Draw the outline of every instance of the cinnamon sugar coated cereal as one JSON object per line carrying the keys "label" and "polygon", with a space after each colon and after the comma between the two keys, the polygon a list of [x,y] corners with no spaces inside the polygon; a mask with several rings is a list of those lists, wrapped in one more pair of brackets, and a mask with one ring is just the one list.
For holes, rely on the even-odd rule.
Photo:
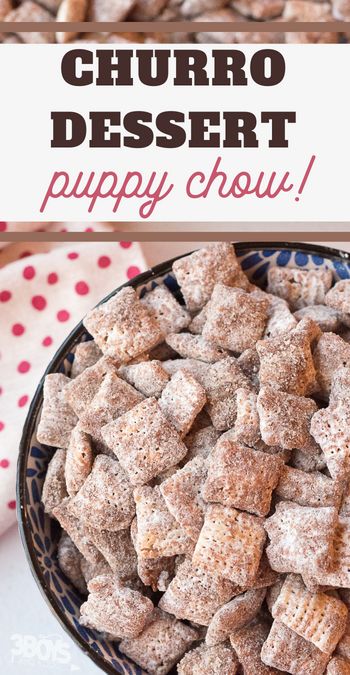
{"label": "cinnamon sugar coated cereal", "polygon": [[177,671],[179,675],[202,675],[204,672],[207,675],[220,675],[223,673],[228,673],[234,675],[237,673],[238,663],[233,650],[226,646],[219,646],[209,647],[202,645],[191,651],[186,654],[178,665]]}
{"label": "cinnamon sugar coated cereal", "polygon": [[300,636],[312,643],[319,649],[327,654],[332,653],[343,634],[345,629],[348,612],[347,608],[342,601],[323,593],[312,593],[306,589],[299,577],[290,575],[286,580],[277,599],[272,608],[272,616],[281,621]]}
{"label": "cinnamon sugar coated cereal", "polygon": [[130,384],[134,387],[146,397],[154,397],[159,398],[163,390],[170,378],[166,370],[162,367],[162,363],[157,360],[150,360],[122,367],[119,371],[119,374]]}
{"label": "cinnamon sugar coated cereal", "polygon": [[71,433],[76,424],[77,420],[76,416],[73,410],[66,401],[66,389],[70,382],[69,378],[61,373],[47,375],[44,384],[44,400],[42,412],[37,432],[37,437],[39,442],[61,448],[66,448],[70,438]]}
{"label": "cinnamon sugar coated cereal", "polygon": [[133,485],[143,485],[162,471],[175,465],[186,455],[187,450],[179,434],[163,413],[156,399],[149,398],[139,404],[116,420],[111,422],[102,429],[102,435],[106,443],[115,453]]}
{"label": "cinnamon sugar coated cereal", "polygon": [[[350,667],[350,354],[347,333],[350,320],[349,282],[335,282],[329,269],[269,268],[267,291],[252,284],[242,270],[231,243],[212,244],[173,263],[178,286],[153,283],[139,292],[128,286],[88,313],[84,323],[89,333],[77,347],[66,373],[47,375],[37,441],[51,446],[41,497],[44,510],[61,528],[56,555],[62,572],[81,598],[80,623],[94,634],[118,642],[119,651],[149,675],[165,675],[176,670],[181,675],[345,675]],[[286,0],[284,11],[275,0],[224,3],[216,0],[156,0],[148,2],[133,2],[132,17],[150,17],[166,10],[207,20],[218,12],[255,17],[259,20],[295,10],[304,0]],[[81,6],[65,0],[59,15],[74,16]],[[88,10],[92,12],[109,12],[106,2]],[[227,34],[214,34],[225,42]]]}
{"label": "cinnamon sugar coated cereal", "polygon": [[[3,33],[0,38],[4,42],[51,42],[81,44],[94,42],[111,44],[116,43],[158,43],[175,42],[195,44],[208,43],[219,43],[232,46],[243,42],[271,44],[276,43],[330,43],[342,41],[343,34],[339,32],[303,31],[284,33],[283,24],[286,20],[293,21],[314,22],[338,20],[349,21],[350,11],[348,0],[331,0],[331,2],[311,2],[307,0],[116,0],[112,2],[105,0],[46,0],[39,4],[30,0],[22,0],[19,4],[11,0],[0,0],[0,19],[6,21],[39,22],[35,33],[22,32],[18,30],[12,34]],[[276,28],[267,32],[255,28],[249,33],[233,30],[229,27],[219,32],[211,30],[210,25],[207,30],[167,33],[160,29],[159,23],[186,20],[204,23],[211,22],[272,21]],[[77,22],[110,22],[129,21],[129,32],[113,32],[113,26],[106,32],[87,33],[61,32],[59,24],[56,32],[47,33],[41,30],[40,21]],[[154,33],[132,32],[134,21],[157,21]]]}
{"label": "cinnamon sugar coated cereal", "polygon": [[157,320],[145,305],[141,303],[135,292],[130,286],[120,291],[107,302],[89,312],[84,321],[85,327],[93,337],[103,353],[115,359],[121,363],[127,362],[157,345],[162,339],[163,335]]}
{"label": "cinnamon sugar coated cereal", "polygon": [[231,439],[219,440],[209,459],[208,477],[203,488],[204,499],[208,502],[218,502],[224,505],[234,507],[261,516],[267,515],[270,509],[272,492],[278,483],[283,461],[276,455],[271,455],[240,445]]}
{"label": "cinnamon sugar coated cereal", "polygon": [[159,400],[159,405],[164,414],[182,437],[186,435],[190,430],[194,421],[206,402],[206,396],[204,388],[201,385],[191,374],[184,369],[174,374],[170,381],[165,387]]}
{"label": "cinnamon sugar coated cereal", "polygon": [[253,347],[263,335],[267,319],[267,301],[253,298],[252,295],[240,289],[231,288],[221,283],[215,285],[206,314],[206,321],[203,328],[203,336],[210,341],[222,348],[240,354],[245,350]]}

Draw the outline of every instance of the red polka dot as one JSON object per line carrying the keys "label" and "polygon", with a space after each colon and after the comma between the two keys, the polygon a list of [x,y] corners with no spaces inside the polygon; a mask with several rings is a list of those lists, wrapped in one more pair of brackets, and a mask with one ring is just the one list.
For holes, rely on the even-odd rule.
{"label": "red polka dot", "polygon": [[0,302],[5,302],[9,301],[12,296],[11,292],[7,290],[4,290],[0,292]]}
{"label": "red polka dot", "polygon": [[3,389],[4,388],[0,387],[0,395],[4,394],[3,393]]}
{"label": "red polka dot", "polygon": [[125,249],[127,249],[131,247],[132,246],[132,242],[126,241],[121,241],[119,242],[121,247]]}
{"label": "red polka dot", "polygon": [[50,336],[46,336],[42,341],[42,345],[46,347],[51,345],[53,341],[51,337]]}
{"label": "red polka dot", "polygon": [[101,268],[107,268],[111,263],[111,259],[107,256],[100,256],[98,260],[98,266]]}
{"label": "red polka dot", "polygon": [[67,254],[67,258],[71,260],[77,259],[79,256],[79,254],[75,252],[71,252]]}
{"label": "red polka dot", "polygon": [[16,507],[16,501],[14,500],[10,500],[12,501],[9,501],[7,505],[9,509],[14,510]]}
{"label": "red polka dot", "polygon": [[5,222],[0,222],[0,232],[3,232],[7,230],[7,223]]}
{"label": "red polka dot", "polygon": [[12,327],[12,332],[14,336],[20,336],[25,332],[25,328],[22,324],[18,323],[15,323]]}
{"label": "red polka dot", "polygon": [[28,396],[26,395],[22,395],[18,400],[18,407],[23,407],[27,404],[28,400]]}
{"label": "red polka dot", "polygon": [[8,459],[4,459],[0,460],[0,467],[3,468],[8,468],[8,467],[10,463]]}
{"label": "red polka dot", "polygon": [[67,321],[70,317],[70,315],[68,311],[66,310],[61,310],[59,311],[58,311],[56,316],[57,316],[58,321],[63,322]]}
{"label": "red polka dot", "polygon": [[52,285],[57,283],[58,279],[58,275],[55,273],[53,272],[48,274],[47,279],[48,284]]}
{"label": "red polka dot", "polygon": [[131,279],[141,273],[139,267],[135,266],[130,266],[127,270],[127,275],[128,279]]}
{"label": "red polka dot", "polygon": [[85,295],[90,292],[88,291],[90,290],[88,285],[87,283],[83,281],[80,281],[76,283],[75,288],[76,293],[80,295]]}
{"label": "red polka dot", "polygon": [[24,258],[32,255],[32,252],[30,251],[24,251],[19,255],[19,259],[23,259]]}
{"label": "red polka dot", "polygon": [[44,310],[47,304],[47,303],[46,299],[42,296],[40,295],[33,296],[33,297],[31,301],[33,307],[39,311],[40,311]]}
{"label": "red polka dot", "polygon": [[30,280],[34,278],[35,274],[35,270],[33,266],[26,266],[23,270],[23,276],[26,280]]}
{"label": "red polka dot", "polygon": [[1,420],[0,422],[0,431],[2,431],[4,429],[5,425]]}
{"label": "red polka dot", "polygon": [[23,374],[29,371],[31,366],[29,362],[24,360],[20,362],[17,367],[18,372]]}
{"label": "red polka dot", "polygon": [[85,227],[85,232],[92,232],[95,230],[91,227],[87,227],[86,229]]}

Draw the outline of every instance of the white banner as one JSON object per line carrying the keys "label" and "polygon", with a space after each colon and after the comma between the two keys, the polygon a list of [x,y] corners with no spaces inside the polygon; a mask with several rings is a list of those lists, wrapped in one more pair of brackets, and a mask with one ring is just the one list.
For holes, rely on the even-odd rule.
{"label": "white banner", "polygon": [[61,221],[65,220],[104,221],[220,221],[241,223],[251,221],[350,221],[349,159],[350,155],[350,98],[349,93],[350,45],[82,45],[2,45],[0,49],[0,153],[0,191],[1,219],[9,221]]}

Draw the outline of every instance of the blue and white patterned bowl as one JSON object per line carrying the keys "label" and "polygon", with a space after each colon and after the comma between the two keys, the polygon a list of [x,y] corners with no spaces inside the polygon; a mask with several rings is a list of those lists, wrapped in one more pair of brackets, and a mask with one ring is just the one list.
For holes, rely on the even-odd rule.
{"label": "blue and white patterned bowl", "polygon": [[[36,438],[36,429],[41,410],[43,393],[43,376],[32,401],[24,427],[18,463],[17,490],[18,519],[22,540],[30,567],[38,585],[52,610],[63,627],[91,659],[105,672],[139,675],[145,672],[118,651],[117,644],[104,640],[92,631],[79,625],[79,609],[82,599],[60,570],[57,561],[58,524],[45,514],[40,499],[43,481],[53,449],[39,444]],[[288,243],[272,243],[268,245],[261,243],[238,243],[235,248],[243,269],[252,281],[263,287],[269,266],[274,265],[308,269],[327,267],[331,269],[336,280],[350,278],[350,254],[325,247]],[[165,284],[180,299],[179,289],[171,271],[173,261],[168,261],[138,276],[126,285],[131,285],[142,295],[161,282]],[[63,372],[69,375],[76,345],[88,337],[81,322],[66,339],[47,368],[45,375],[51,372]]]}

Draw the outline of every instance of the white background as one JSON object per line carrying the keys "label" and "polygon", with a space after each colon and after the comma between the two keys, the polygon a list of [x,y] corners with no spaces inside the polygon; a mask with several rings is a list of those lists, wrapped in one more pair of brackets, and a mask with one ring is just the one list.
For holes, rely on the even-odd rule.
{"label": "white background", "polygon": [[[132,221],[139,220],[139,200],[127,200],[113,216],[110,200],[100,200],[91,214],[87,212],[88,203],[84,200],[58,199],[51,202],[45,213],[40,215],[39,208],[54,170],[66,170],[75,175],[80,171],[115,171],[123,177],[127,170],[169,170],[176,186],[169,198],[160,203],[150,219],[156,221],[237,221],[237,229],[243,221],[349,221],[348,161],[350,154],[350,100],[348,88],[348,78],[350,63],[350,45],[319,45],[278,45],[286,60],[286,74],[282,83],[274,87],[262,87],[251,82],[246,87],[173,87],[169,84],[161,87],[146,87],[137,83],[132,87],[72,87],[65,83],[60,73],[61,57],[70,47],[59,45],[3,45],[0,54],[0,83],[2,98],[0,110],[0,199],[3,220],[77,220]],[[68,110],[79,112],[87,118],[90,110],[119,110],[123,113],[140,109],[158,113],[163,110],[248,110],[259,116],[262,110],[296,110],[297,124],[288,125],[289,149],[269,149],[266,142],[257,149],[179,149],[167,150],[151,147],[143,150],[121,149],[89,149],[87,142],[75,149],[51,149],[51,111]],[[218,154],[223,157],[223,165],[231,176],[242,170],[249,170],[256,176],[260,170],[283,172],[288,169],[300,182],[312,153],[318,156],[305,190],[299,202],[295,202],[295,192],[267,201],[250,196],[242,199],[221,199],[213,195],[204,200],[191,200],[186,197],[184,189],[185,180],[192,171],[211,168]],[[264,45],[239,45],[248,58]],[[268,125],[260,125],[267,140]],[[95,50],[97,45],[83,46]],[[187,47],[176,44],[176,50]],[[174,50],[174,45],[161,45]],[[211,46],[202,47],[210,52]]]}

